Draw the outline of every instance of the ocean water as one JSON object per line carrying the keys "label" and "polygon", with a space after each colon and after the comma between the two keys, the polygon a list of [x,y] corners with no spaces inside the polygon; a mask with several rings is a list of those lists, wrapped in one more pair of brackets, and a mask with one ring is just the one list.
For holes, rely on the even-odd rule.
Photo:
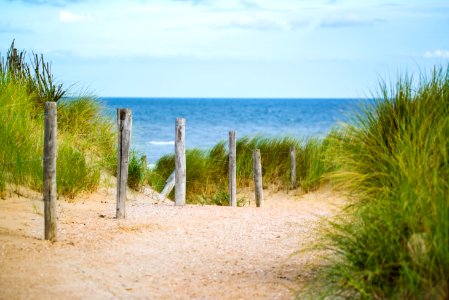
{"label": "ocean water", "polygon": [[163,155],[174,153],[175,118],[181,117],[186,119],[186,148],[194,148],[209,149],[218,142],[228,139],[228,130],[236,130],[237,137],[261,135],[271,137],[277,137],[290,136],[303,139],[313,136],[325,136],[337,123],[347,121],[352,111],[358,109],[362,100],[346,99],[212,99],[176,98],[100,98],[105,108],[105,113],[116,117],[116,108],[131,108],[133,116],[132,147],[141,153],[147,155],[148,161],[153,164]]}

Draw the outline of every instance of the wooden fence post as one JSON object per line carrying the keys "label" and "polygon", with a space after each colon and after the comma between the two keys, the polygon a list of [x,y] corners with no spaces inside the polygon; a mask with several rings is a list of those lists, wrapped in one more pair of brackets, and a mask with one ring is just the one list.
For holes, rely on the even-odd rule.
{"label": "wooden fence post", "polygon": [[186,201],[186,165],[185,142],[185,119],[181,118],[176,118],[175,135],[175,205],[180,206],[185,205]]}
{"label": "wooden fence post", "polygon": [[173,171],[170,175],[166,181],[165,185],[163,189],[160,194],[161,196],[161,200],[167,197],[175,186],[175,171]]}
{"label": "wooden fence post", "polygon": [[229,205],[233,207],[237,207],[236,194],[236,133],[233,129],[233,131],[229,131],[229,186]]}
{"label": "wooden fence post", "polygon": [[57,102],[46,102],[45,105],[44,128],[44,148],[43,171],[44,216],[45,222],[45,240],[49,240],[53,242],[57,241],[57,204],[56,167],[57,141]]}
{"label": "wooden fence post", "polygon": [[117,180],[117,194],[116,217],[118,219],[125,218],[126,198],[127,188],[128,172],[129,152],[131,135],[132,125],[132,113],[130,109],[120,108],[122,109],[117,109],[118,140],[118,157]]}
{"label": "wooden fence post", "polygon": [[296,186],[296,155],[295,146],[290,146],[290,167],[291,183],[291,187],[293,190]]}
{"label": "wooden fence post", "polygon": [[264,202],[263,195],[262,173],[261,160],[260,150],[259,149],[255,149],[254,151],[253,149],[253,166],[255,190],[255,194],[256,206],[259,207],[263,207]]}

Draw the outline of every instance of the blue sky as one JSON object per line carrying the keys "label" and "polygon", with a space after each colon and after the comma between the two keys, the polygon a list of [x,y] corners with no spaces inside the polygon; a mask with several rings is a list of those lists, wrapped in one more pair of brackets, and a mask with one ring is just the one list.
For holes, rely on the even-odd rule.
{"label": "blue sky", "polygon": [[184,97],[358,97],[371,96],[380,77],[391,80],[404,73],[417,74],[439,64],[445,65],[449,60],[449,1],[400,0],[396,1],[360,1],[246,0],[129,0],[125,1],[85,0],[0,0],[0,52],[4,54],[14,38],[18,48],[45,54],[52,63],[52,69],[56,77],[75,92],[86,90],[99,96]]}

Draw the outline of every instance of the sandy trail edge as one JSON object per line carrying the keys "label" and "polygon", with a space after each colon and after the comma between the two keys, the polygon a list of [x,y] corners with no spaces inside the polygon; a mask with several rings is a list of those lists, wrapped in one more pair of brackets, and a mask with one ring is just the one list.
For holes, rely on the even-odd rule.
{"label": "sandy trail edge", "polygon": [[128,298],[139,299],[294,299],[294,294],[310,276],[314,266],[320,263],[316,252],[311,251],[295,255],[291,254],[308,246],[316,239],[318,226],[321,220],[337,213],[345,201],[328,191],[321,191],[300,197],[266,192],[265,208],[261,209],[250,207],[235,208],[210,206],[197,206],[175,207],[168,203],[158,204],[150,197],[140,194],[130,195],[127,205],[127,220],[114,220],[115,208],[114,192],[105,190],[89,196],[80,198],[74,203],[59,201],[58,242],[53,244],[43,240],[43,205],[39,195],[16,196],[0,202],[0,299],[92,299]]}

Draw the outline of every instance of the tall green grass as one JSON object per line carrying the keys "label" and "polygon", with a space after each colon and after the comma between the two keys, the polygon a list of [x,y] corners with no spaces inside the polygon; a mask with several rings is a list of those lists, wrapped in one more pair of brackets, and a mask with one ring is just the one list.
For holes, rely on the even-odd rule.
{"label": "tall green grass", "polygon": [[[236,144],[237,156],[237,184],[239,188],[248,187],[253,184],[253,168],[252,151],[260,148],[261,153],[263,180],[265,186],[271,185],[281,189],[289,190],[290,184],[290,162],[289,149],[291,145],[296,148],[297,172],[298,182],[302,190],[306,192],[317,189],[326,179],[324,175],[333,168],[332,164],[326,159],[327,147],[329,143],[325,140],[313,139],[303,142],[289,137],[281,138],[266,138],[259,136],[253,138],[245,137],[238,139]],[[228,159],[227,146],[226,142],[220,142],[208,151],[196,149],[188,149],[186,153],[187,175],[187,202],[192,203],[201,203],[227,205],[228,203],[226,194],[228,189]],[[157,163],[155,168],[148,175],[148,183],[158,190],[162,189],[167,179],[175,167],[174,156],[168,155],[161,158]]]}
{"label": "tall green grass", "polygon": [[143,160],[139,153],[132,149],[129,155],[128,172],[128,186],[133,189],[139,191],[145,184],[145,180],[147,172],[149,171],[146,165],[146,161]]}
{"label": "tall green grass", "polygon": [[39,118],[43,123],[43,118],[36,117],[35,107],[28,100],[28,95],[26,89],[20,83],[14,82],[10,82],[5,79],[0,77],[0,142],[2,146],[0,150],[0,195],[4,192],[8,183],[15,185],[26,185],[35,188],[42,185],[41,173],[42,167],[42,159],[43,139],[42,126],[39,125]]}
{"label": "tall green grass", "polygon": [[106,170],[112,173],[116,172],[117,162],[117,135],[115,130],[115,126],[111,118],[103,114],[103,109],[100,101],[91,95],[58,100],[58,131],[63,134],[62,138],[70,142],[71,146],[81,152],[88,162],[97,164],[102,170]]}
{"label": "tall green grass", "polygon": [[4,194],[10,184],[15,187],[26,186],[36,190],[42,190],[43,123],[44,115],[44,102],[49,101],[58,101],[58,127],[57,182],[58,194],[72,198],[79,192],[94,190],[100,184],[100,173],[102,169],[112,170],[113,161],[117,159],[115,154],[116,136],[113,130],[113,123],[108,119],[102,116],[100,103],[91,97],[84,97],[65,99],[60,99],[66,92],[62,85],[55,82],[50,71],[50,65],[44,61],[42,56],[34,56],[34,61],[27,62],[25,52],[17,52],[12,45],[6,58],[0,58],[0,142],[2,146],[0,150],[0,195]]}
{"label": "tall green grass", "polygon": [[353,124],[343,129],[332,141],[333,156],[338,160],[339,169],[332,174],[339,187],[347,191],[354,201],[347,215],[334,224],[334,229],[330,236],[333,247],[338,255],[330,273],[337,291],[347,298],[378,299],[447,299],[449,295],[449,69],[435,69],[430,77],[422,77],[417,84],[410,78],[400,79],[394,87],[381,84],[380,99],[358,116]]}

